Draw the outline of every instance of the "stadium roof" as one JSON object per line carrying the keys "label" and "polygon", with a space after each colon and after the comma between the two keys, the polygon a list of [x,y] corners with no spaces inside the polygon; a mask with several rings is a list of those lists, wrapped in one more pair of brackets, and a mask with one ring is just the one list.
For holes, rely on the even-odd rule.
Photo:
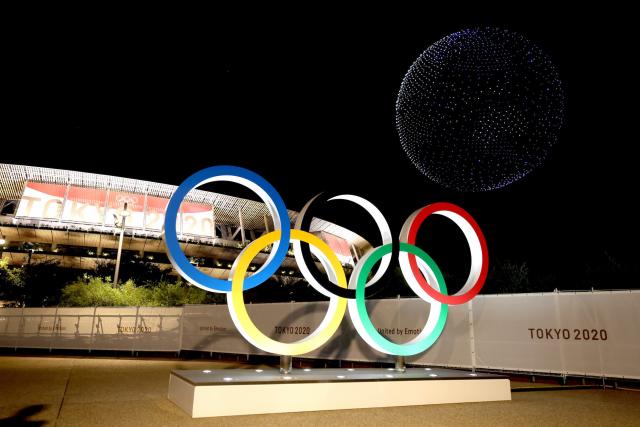
{"label": "stadium roof", "polygon": [[[164,198],[170,198],[177,186],[134,179],[90,173],[22,165],[4,164],[0,163],[0,199],[9,200],[20,200],[26,181],[52,184],[69,185],[81,187],[125,192]],[[239,226],[238,212],[241,208],[244,228],[250,230],[265,230],[265,216],[271,217],[264,203],[202,190],[191,190],[184,201],[207,205],[215,206],[217,220],[222,223]],[[369,246],[368,242],[355,233],[345,228],[321,219],[314,218],[311,225],[311,231],[323,231],[344,239],[351,245],[363,249]],[[299,212],[288,210],[290,222],[294,224]]]}

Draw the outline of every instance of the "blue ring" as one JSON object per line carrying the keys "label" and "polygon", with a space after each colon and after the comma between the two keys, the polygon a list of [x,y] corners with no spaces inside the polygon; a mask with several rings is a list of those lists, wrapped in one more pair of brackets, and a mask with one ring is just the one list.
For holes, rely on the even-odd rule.
{"label": "blue ring", "polygon": [[234,166],[213,166],[199,171],[188,177],[175,191],[170,199],[165,212],[164,233],[164,240],[167,250],[168,257],[173,265],[184,278],[194,284],[215,292],[231,292],[231,281],[214,278],[200,271],[191,264],[183,252],[177,237],[176,220],[181,205],[188,192],[211,178],[226,175],[235,176],[248,180],[261,187],[267,194],[275,206],[280,220],[281,230],[281,238],[274,256],[270,263],[244,281],[243,291],[259,285],[271,277],[277,270],[286,257],[289,248],[290,236],[290,223],[287,209],[281,197],[272,185],[259,175],[249,170]]}

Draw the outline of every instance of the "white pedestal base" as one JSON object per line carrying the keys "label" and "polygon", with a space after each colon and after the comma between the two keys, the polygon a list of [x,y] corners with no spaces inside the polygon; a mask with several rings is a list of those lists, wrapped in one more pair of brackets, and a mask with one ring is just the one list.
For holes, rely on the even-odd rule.
{"label": "white pedestal base", "polygon": [[507,378],[485,374],[478,374],[470,378],[470,372],[439,369],[425,370],[421,368],[414,368],[402,373],[380,369],[359,369],[351,371],[344,369],[316,369],[313,373],[296,370],[288,375],[280,375],[277,370],[256,372],[252,370],[182,371],[173,371],[170,376],[169,399],[194,418],[203,417],[345,409],[507,400],[511,400],[510,384]]}

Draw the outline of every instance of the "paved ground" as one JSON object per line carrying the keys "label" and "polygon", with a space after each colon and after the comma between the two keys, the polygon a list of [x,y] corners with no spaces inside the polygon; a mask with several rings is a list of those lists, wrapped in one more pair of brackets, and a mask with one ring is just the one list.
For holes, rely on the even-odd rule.
{"label": "paved ground", "polygon": [[512,402],[457,404],[359,410],[331,411],[202,419],[192,419],[166,398],[170,369],[236,368],[241,366],[226,362],[139,360],[97,358],[13,357],[0,355],[0,426],[29,425],[92,426],[185,426],[195,425],[253,426],[288,425],[294,426],[315,425],[332,426],[417,425],[640,425],[640,392],[616,390],[571,390],[514,393]]}

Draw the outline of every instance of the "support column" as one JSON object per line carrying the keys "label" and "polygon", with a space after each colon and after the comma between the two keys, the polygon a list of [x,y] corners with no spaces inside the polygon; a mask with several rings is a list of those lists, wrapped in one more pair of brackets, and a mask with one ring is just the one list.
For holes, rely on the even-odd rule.
{"label": "support column", "polygon": [[279,369],[281,374],[289,374],[292,370],[292,356],[288,355],[286,356],[281,354],[280,359],[280,369]]}
{"label": "support column", "polygon": [[242,213],[242,209],[238,207],[239,219],[240,230],[241,236],[242,244],[245,244],[246,240],[245,235],[245,231],[243,223]]}
{"label": "support column", "polygon": [[215,204],[212,204],[212,238],[215,239],[217,238],[216,227],[216,219],[215,208]]}
{"label": "support column", "polygon": [[147,216],[148,200],[148,185],[146,189],[145,187],[144,201],[143,212],[143,230],[146,234],[146,220]]}
{"label": "support column", "polygon": [[105,193],[104,210],[104,211],[101,225],[104,227],[106,223],[107,219],[107,216],[109,208],[110,186],[109,188],[108,186]]}
{"label": "support column", "polygon": [[351,247],[351,251],[353,255],[355,263],[354,264],[358,262],[360,257],[359,256],[358,251],[355,245],[352,244]]}
{"label": "support column", "polygon": [[269,233],[270,232],[269,228],[268,219],[266,214],[263,215],[265,228],[265,233]]}
{"label": "support column", "polygon": [[65,206],[68,201],[68,197],[70,189],[70,184],[68,180],[67,183],[63,200],[58,218],[57,217],[58,222],[61,222],[63,217],[64,211]]}
{"label": "support column", "polygon": [[473,310],[472,299],[468,303],[468,317],[469,321],[470,353],[471,359],[472,371],[475,372],[476,363],[475,344],[474,320],[473,315]]}

